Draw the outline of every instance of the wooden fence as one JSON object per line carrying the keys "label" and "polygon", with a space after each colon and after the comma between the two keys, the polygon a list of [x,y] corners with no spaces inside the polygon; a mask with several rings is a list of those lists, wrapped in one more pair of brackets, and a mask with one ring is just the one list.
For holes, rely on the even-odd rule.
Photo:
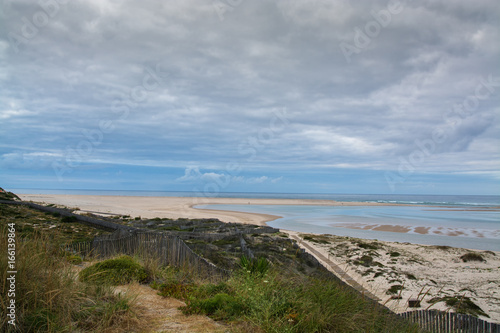
{"label": "wooden fence", "polygon": [[431,310],[420,310],[418,311],[411,311],[400,314],[400,316],[412,322],[416,323],[424,330],[435,333],[496,333],[500,333],[500,324],[490,323],[475,317],[469,315]]}
{"label": "wooden fence", "polygon": [[194,273],[216,281],[230,276],[231,271],[220,268],[192,251],[180,238],[171,235],[153,232],[132,232],[120,238],[113,237],[113,233],[110,237],[97,237],[91,242],[76,243],[65,246],[65,250],[78,253],[84,256],[91,256],[108,257],[119,254],[135,255],[158,258],[161,265],[170,265],[178,267],[186,267]]}

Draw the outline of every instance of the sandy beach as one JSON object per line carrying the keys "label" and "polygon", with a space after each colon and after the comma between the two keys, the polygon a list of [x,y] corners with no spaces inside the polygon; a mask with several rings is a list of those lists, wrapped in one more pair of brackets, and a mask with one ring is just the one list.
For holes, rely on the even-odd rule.
{"label": "sandy beach", "polygon": [[[312,249],[329,260],[320,260],[324,266],[333,271],[335,267],[342,269],[340,276],[346,282],[346,277],[357,282],[378,298],[381,303],[398,313],[413,310],[407,305],[410,298],[418,298],[421,302],[419,309],[435,309],[445,311],[451,309],[442,301],[433,304],[432,299],[455,298],[464,300],[468,298],[490,317],[480,316],[480,318],[492,322],[500,323],[500,252],[492,251],[479,251],[443,246],[435,246],[405,243],[366,240],[329,235],[314,235],[287,231],[291,238],[298,240],[301,245],[307,244],[306,250]],[[460,257],[471,252],[479,254],[485,261],[463,261]],[[397,290],[393,293],[388,292],[392,286],[401,286],[401,290]],[[302,237],[308,235],[307,240]]]}
{"label": "sandy beach", "polygon": [[[456,248],[392,242],[357,240],[353,238],[328,235],[312,235],[316,240],[304,240],[300,232],[285,231],[293,238],[300,242],[328,268],[335,271],[331,266],[342,269],[344,279],[353,280],[378,298],[380,302],[396,312],[408,311],[408,299],[418,297],[421,301],[421,309],[429,308],[443,310],[450,309],[443,301],[433,304],[432,299],[447,297],[468,298],[482,309],[490,317],[482,316],[480,318],[493,322],[500,322],[500,252],[488,251],[473,251],[481,254],[485,261],[479,262],[473,261],[465,262],[459,258],[472,250]],[[208,204],[296,205],[328,205],[332,206],[387,205],[375,203],[341,202],[325,200],[277,199],[207,198],[172,197],[99,196],[93,195],[73,195],[25,194],[19,196],[24,200],[77,208],[83,213],[88,212],[104,215],[127,215],[132,217],[153,218],[217,218],[225,222],[248,223],[262,225],[280,217],[272,215],[213,210],[203,210],[192,207]],[[387,291],[394,286],[401,286],[401,290],[391,294]],[[344,227],[361,228],[371,228],[360,224]],[[407,232],[394,226],[387,226],[387,228],[397,228],[392,232]],[[318,253],[327,261],[318,258]],[[366,247],[359,244],[373,244]],[[366,263],[367,255],[370,262]]]}
{"label": "sandy beach", "polygon": [[285,199],[256,199],[234,198],[174,197],[115,196],[95,195],[63,195],[41,194],[21,194],[20,196],[23,200],[79,208],[81,212],[91,212],[95,214],[110,215],[127,215],[134,217],[152,218],[156,217],[165,218],[217,218],[224,222],[251,223],[249,224],[265,225],[265,222],[271,221],[281,217],[273,215],[216,210],[200,209],[193,208],[194,206],[214,204],[287,205],[353,206],[368,205],[372,206],[381,205],[387,206],[392,204],[379,203],[341,202],[329,200]]}

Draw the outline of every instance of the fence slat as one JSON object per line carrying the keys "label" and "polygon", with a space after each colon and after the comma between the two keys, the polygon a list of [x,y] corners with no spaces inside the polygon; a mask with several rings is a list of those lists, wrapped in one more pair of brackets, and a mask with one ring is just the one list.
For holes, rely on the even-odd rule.
{"label": "fence slat", "polygon": [[495,323],[491,323],[470,315],[447,312],[442,312],[435,310],[418,310],[416,311],[410,311],[399,314],[399,316],[411,322],[418,324],[420,328],[435,333],[449,333],[453,332],[468,333],[476,332],[493,333],[500,333],[500,325]]}

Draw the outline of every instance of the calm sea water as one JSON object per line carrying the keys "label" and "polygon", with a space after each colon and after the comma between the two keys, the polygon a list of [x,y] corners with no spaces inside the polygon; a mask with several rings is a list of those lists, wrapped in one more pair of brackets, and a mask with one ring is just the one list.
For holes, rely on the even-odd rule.
{"label": "calm sea water", "polygon": [[[486,195],[404,195],[400,194],[396,195],[380,194],[325,194],[303,193],[272,193],[240,192],[221,192],[214,196],[218,197],[237,198],[302,199],[332,200],[350,202],[372,202],[393,203],[414,204],[437,205],[476,206],[500,206],[500,196]],[[71,190],[63,189],[59,190],[49,189],[8,189],[12,192],[22,194],[64,194],[87,195],[111,195],[134,196],[199,197],[206,196],[200,192],[161,191],[97,190]]]}
{"label": "calm sea water", "polygon": [[[444,245],[476,249],[500,251],[500,211],[475,211],[465,210],[463,205],[444,210],[439,206],[428,206],[424,205],[410,206],[299,206],[277,205],[205,205],[198,208],[236,211],[276,215],[282,217],[266,224],[276,228],[302,232],[329,234],[362,238],[433,245]],[[405,233],[345,228],[347,224],[352,224],[364,226],[369,225],[400,226],[409,230]],[[424,227],[429,233],[421,234],[416,231],[418,227]],[[448,232],[459,236],[448,236]]]}
{"label": "calm sea water", "polygon": [[[445,245],[475,249],[500,251],[500,212],[482,208],[500,206],[500,196],[458,195],[395,195],[351,194],[311,194],[267,193],[219,193],[216,197],[241,198],[266,198],[319,199],[349,202],[373,202],[411,204],[416,206],[301,206],[279,205],[208,205],[199,208],[215,209],[270,214],[282,217],[267,224],[277,228],[303,232],[321,233],[381,240],[437,245]],[[130,196],[173,196],[184,197],[203,196],[193,192],[126,191],[78,190],[67,190],[11,189],[14,193],[47,194],[117,195]],[[409,229],[408,233],[401,233],[371,230],[348,229],[344,225],[353,223],[364,225],[398,225]],[[426,227],[429,234],[419,234],[414,227]],[[459,236],[448,236],[449,232]],[[443,211],[442,206],[448,207]]]}

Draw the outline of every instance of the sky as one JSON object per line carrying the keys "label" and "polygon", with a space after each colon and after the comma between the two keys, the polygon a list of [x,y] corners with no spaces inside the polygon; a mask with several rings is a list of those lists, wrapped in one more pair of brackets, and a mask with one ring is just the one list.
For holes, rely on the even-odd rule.
{"label": "sky", "polygon": [[497,0],[387,1],[307,0],[208,0],[134,1],[0,0],[0,186],[9,189],[77,189],[195,191],[209,196],[224,192],[407,194],[500,194],[500,7]]}

